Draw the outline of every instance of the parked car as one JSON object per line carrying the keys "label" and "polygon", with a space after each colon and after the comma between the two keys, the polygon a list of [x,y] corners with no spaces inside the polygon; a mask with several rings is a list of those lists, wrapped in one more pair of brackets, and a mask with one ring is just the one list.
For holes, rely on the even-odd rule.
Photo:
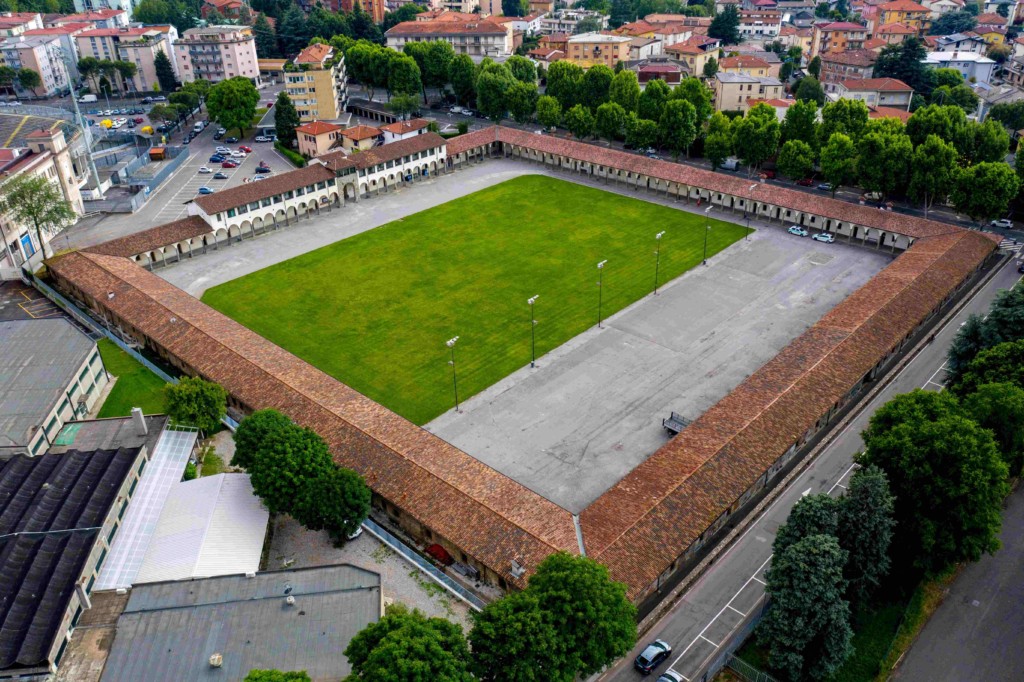
{"label": "parked car", "polygon": [[224,135],[220,133],[216,133],[212,136],[215,141],[219,141],[223,136]]}
{"label": "parked car", "polygon": [[229,144],[235,144],[239,142],[239,138],[233,136],[225,138],[225,142]]}
{"label": "parked car", "polygon": [[812,236],[812,239],[820,242],[827,243],[834,243],[835,239],[834,235],[826,232],[820,232],[822,233],[817,233]]}
{"label": "parked car", "polygon": [[255,173],[260,174],[268,174],[272,172],[271,168],[270,168],[266,166],[260,166],[255,169]]}
{"label": "parked car", "polygon": [[260,181],[266,179],[267,176],[262,175],[258,175],[251,178],[252,183],[253,182]]}
{"label": "parked car", "polygon": [[267,136],[259,135],[254,138],[255,143],[256,142],[267,142],[271,141],[271,138]]}
{"label": "parked car", "polygon": [[722,163],[721,168],[724,170],[730,171],[734,171],[738,170],[739,166],[739,161],[734,158],[728,158]]}
{"label": "parked car", "polygon": [[128,128],[135,128],[136,124],[133,120],[128,120],[127,124],[126,124]]}
{"label": "parked car", "polygon": [[224,146],[217,146],[215,149],[216,152],[223,155],[227,155],[231,153],[230,149]]}
{"label": "parked car", "polygon": [[218,154],[215,154],[208,158],[210,163],[220,163],[225,161],[225,157]]}
{"label": "parked car", "polygon": [[235,161],[231,160],[226,160],[221,163],[221,168],[237,168],[239,164]]}
{"label": "parked car", "polygon": [[153,102],[153,97],[149,96],[145,96],[141,101],[143,104],[149,104]]}
{"label": "parked car", "polygon": [[227,133],[226,129],[222,127],[221,127],[217,130],[217,134],[224,135]]}
{"label": "parked car", "polygon": [[213,175],[213,179],[222,180],[230,179],[228,175],[222,172],[218,172]]}
{"label": "parked car", "polygon": [[89,110],[89,115],[101,115],[102,111],[99,109],[94,108]]}
{"label": "parked car", "polygon": [[798,185],[806,187],[810,187],[814,185],[814,180],[811,178],[804,178],[797,181]]}
{"label": "parked car", "polygon": [[201,166],[198,170],[199,175],[200,174],[208,174],[213,172],[212,169],[206,166]]}
{"label": "parked car", "polygon": [[990,225],[993,227],[1003,228],[1008,229],[1013,227],[1012,221],[1008,219],[1000,219],[991,221]]}
{"label": "parked car", "polygon": [[213,194],[214,190],[206,186],[203,186],[199,188],[198,193],[202,195],[206,195]]}
{"label": "parked car", "polygon": [[244,145],[240,145],[238,149],[242,152],[248,153],[252,153],[252,148]]}
{"label": "parked car", "polygon": [[141,117],[136,117],[131,120],[136,124],[140,124],[144,123],[144,119]]}
{"label": "parked car", "polygon": [[670,646],[662,640],[655,640],[644,649],[636,658],[634,662],[634,668],[644,675],[648,675],[661,663],[668,658],[672,650]]}
{"label": "parked car", "polygon": [[685,682],[683,677],[679,674],[673,671],[669,670],[664,673],[658,678],[657,682]]}
{"label": "parked car", "polygon": [[788,233],[801,237],[806,237],[810,234],[808,231],[798,226],[795,225],[788,228]]}
{"label": "parked car", "polygon": [[829,183],[819,183],[816,187],[818,190],[827,191],[831,192],[832,188],[831,184]]}
{"label": "parked car", "polygon": [[230,156],[237,159],[243,159],[246,157],[246,153],[242,151],[231,151]]}
{"label": "parked car", "polygon": [[761,174],[764,178],[769,179],[776,179],[776,170],[762,170]]}
{"label": "parked car", "polygon": [[1018,266],[1018,270],[1017,268],[1018,273],[1024,274],[1024,261],[1022,261]]}
{"label": "parked car", "polygon": [[164,102],[168,99],[164,96],[154,96],[151,101],[154,102]]}

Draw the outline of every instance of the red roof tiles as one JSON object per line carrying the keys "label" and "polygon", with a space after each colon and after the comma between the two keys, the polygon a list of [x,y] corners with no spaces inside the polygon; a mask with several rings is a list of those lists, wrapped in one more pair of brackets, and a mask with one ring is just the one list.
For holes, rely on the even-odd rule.
{"label": "red roof tiles", "polygon": [[904,92],[913,90],[909,85],[897,79],[891,78],[871,78],[869,79],[851,79],[840,82],[840,85],[850,91],[869,91]]}
{"label": "red roof tiles", "polygon": [[111,256],[130,257],[183,241],[212,232],[213,228],[203,219],[198,216],[190,216],[185,218],[151,228],[117,239],[106,242],[88,249],[92,252]]}
{"label": "red roof tiles", "polygon": [[272,176],[262,182],[253,182],[218,191],[208,195],[200,195],[193,201],[210,216],[223,211],[302,187],[312,185],[334,179],[334,173],[321,164],[313,163],[307,167]]}
{"label": "red roof tiles", "polygon": [[342,130],[342,126],[321,121],[315,121],[303,124],[295,128],[296,133],[303,133],[316,136],[319,135]]}

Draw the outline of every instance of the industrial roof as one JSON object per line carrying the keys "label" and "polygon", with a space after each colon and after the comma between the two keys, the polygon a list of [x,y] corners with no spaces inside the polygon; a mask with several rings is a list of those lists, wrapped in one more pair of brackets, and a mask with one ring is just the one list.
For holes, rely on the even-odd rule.
{"label": "industrial roof", "polygon": [[0,671],[31,669],[47,665],[51,649],[81,573],[121,488],[141,452],[138,447],[87,452],[74,450],[61,454],[46,454],[34,457],[19,455],[0,463],[0,627]]}
{"label": "industrial roof", "polygon": [[134,583],[142,583],[218,576],[258,571],[269,518],[269,514],[253,491],[249,475],[244,473],[223,473],[214,476],[178,482],[170,489],[144,558]]}
{"label": "industrial roof", "polygon": [[46,426],[43,422],[58,402],[65,397],[65,390],[76,378],[81,367],[95,348],[95,343],[66,319],[21,320],[0,322],[0,387],[0,447],[27,446],[34,428]]}
{"label": "industrial roof", "polygon": [[[241,680],[251,669],[305,670],[313,680],[340,680],[351,672],[344,652],[350,640],[366,626],[379,620],[381,607],[381,575],[348,564],[261,573],[249,579],[243,575],[138,585],[132,589],[127,606],[117,622],[116,635],[102,678],[102,682],[160,682]],[[214,653],[223,656],[222,668],[211,667],[209,660]],[[293,605],[285,603],[288,596],[295,598]]]}

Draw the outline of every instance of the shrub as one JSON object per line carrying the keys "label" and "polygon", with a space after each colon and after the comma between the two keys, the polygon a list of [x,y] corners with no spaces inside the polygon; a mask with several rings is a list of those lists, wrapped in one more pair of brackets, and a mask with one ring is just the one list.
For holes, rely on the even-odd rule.
{"label": "shrub", "polygon": [[274,144],[275,149],[283,155],[297,167],[300,168],[306,166],[306,159],[300,154],[284,146],[280,141],[275,141]]}

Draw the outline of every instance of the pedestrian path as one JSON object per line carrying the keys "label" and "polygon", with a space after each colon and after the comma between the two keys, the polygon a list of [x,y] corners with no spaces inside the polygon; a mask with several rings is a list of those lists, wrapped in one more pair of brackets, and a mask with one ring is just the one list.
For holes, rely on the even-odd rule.
{"label": "pedestrian path", "polygon": [[1019,253],[1024,245],[1016,240],[1012,239],[1003,239],[999,245],[999,249],[1002,250],[1014,253]]}

